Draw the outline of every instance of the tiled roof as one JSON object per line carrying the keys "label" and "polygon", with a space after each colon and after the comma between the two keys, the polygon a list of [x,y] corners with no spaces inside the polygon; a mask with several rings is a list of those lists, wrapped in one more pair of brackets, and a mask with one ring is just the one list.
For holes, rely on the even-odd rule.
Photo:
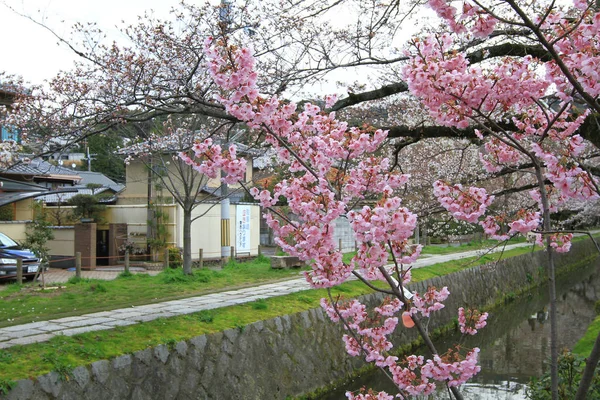
{"label": "tiled roof", "polygon": [[119,192],[125,188],[125,185],[117,183],[103,174],[98,172],[80,171],[76,171],[77,173],[82,179],[77,186],[84,186],[84,187],[88,184],[99,184],[103,186],[111,189],[115,192]]}
{"label": "tiled roof", "polygon": [[110,203],[116,201],[116,196],[112,195],[112,194],[108,187],[103,188],[95,189],[92,194],[92,189],[82,188],[73,188],[77,191],[71,192],[49,194],[44,196],[41,196],[38,198],[48,204],[68,203],[70,199],[76,195],[81,194],[85,194],[89,195],[94,194],[106,193],[106,196],[101,197],[99,200],[100,203]]}
{"label": "tiled roof", "polygon": [[13,174],[40,175],[50,175],[48,174],[57,175],[77,175],[79,171],[75,171],[71,169],[60,166],[56,166],[51,164],[46,161],[38,159],[26,162],[21,162],[13,166],[2,172]]}

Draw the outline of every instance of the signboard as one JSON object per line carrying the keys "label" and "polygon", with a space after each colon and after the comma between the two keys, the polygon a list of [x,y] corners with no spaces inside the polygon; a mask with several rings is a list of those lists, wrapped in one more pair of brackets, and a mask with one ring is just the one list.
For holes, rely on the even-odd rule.
{"label": "signboard", "polygon": [[236,252],[240,253],[245,252],[250,252],[250,230],[251,206],[247,205],[237,205],[236,210]]}

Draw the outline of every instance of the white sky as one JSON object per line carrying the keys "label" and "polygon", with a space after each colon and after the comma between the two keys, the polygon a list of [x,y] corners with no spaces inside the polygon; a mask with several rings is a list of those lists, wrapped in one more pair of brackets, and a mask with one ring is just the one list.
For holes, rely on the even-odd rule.
{"label": "white sky", "polygon": [[[39,84],[54,77],[60,70],[68,70],[72,68],[73,62],[77,57],[64,43],[60,44],[50,31],[15,13],[10,8],[21,14],[26,15],[50,28],[65,39],[69,39],[72,26],[75,22],[83,23],[94,22],[109,36],[105,41],[120,40],[120,33],[117,28],[136,22],[138,16],[143,14],[147,10],[152,10],[157,18],[170,18],[169,11],[178,4],[180,0],[26,0],[0,0],[0,48],[3,55],[0,59],[0,71],[22,76],[26,83]],[[338,74],[332,74],[333,80],[309,87],[311,92],[332,93],[338,91],[333,83],[336,79],[352,81],[368,72],[355,72],[345,71]],[[406,28],[407,38],[416,28],[407,23]],[[212,4],[217,4],[222,0],[209,0]],[[201,2],[206,0],[195,0]]]}
{"label": "white sky", "polygon": [[22,14],[28,15],[50,27],[58,34],[68,38],[73,24],[77,22],[85,23],[94,22],[111,37],[118,38],[119,33],[115,26],[121,26],[122,19],[127,23],[134,23],[137,16],[143,14],[145,10],[153,10],[156,16],[167,18],[169,10],[179,2],[177,0],[21,0],[0,0],[0,47],[2,54],[0,61],[0,71],[21,75],[26,82],[38,84],[53,77],[60,70],[69,70],[76,56],[65,44],[58,45],[58,40],[48,31],[29,20],[12,12],[6,4]]}

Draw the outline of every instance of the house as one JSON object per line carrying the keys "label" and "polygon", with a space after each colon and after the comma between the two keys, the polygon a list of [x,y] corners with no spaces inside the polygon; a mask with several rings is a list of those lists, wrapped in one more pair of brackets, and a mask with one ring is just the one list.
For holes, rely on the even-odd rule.
{"label": "house", "polygon": [[[172,194],[177,193],[181,199],[187,190],[191,197],[195,197],[196,204],[192,213],[193,220],[191,229],[192,245],[192,258],[198,258],[201,250],[204,258],[221,258],[222,227],[229,225],[228,241],[235,249],[237,255],[257,255],[260,235],[260,207],[256,204],[242,202],[247,197],[240,186],[231,185],[228,192],[230,220],[226,223],[222,222],[221,207],[221,192],[220,181],[203,176],[173,156],[175,152],[166,150],[150,159],[133,158],[126,166],[126,182],[125,189],[119,193],[116,205],[109,207],[112,221],[127,224],[127,239],[136,242],[141,246],[151,233],[151,226],[145,222],[152,219],[150,212],[157,206],[165,217],[160,224],[168,229],[167,246],[183,248],[183,223],[184,211]],[[245,180],[252,180],[252,163],[248,164]],[[128,154],[128,149],[123,149],[122,154]]]}

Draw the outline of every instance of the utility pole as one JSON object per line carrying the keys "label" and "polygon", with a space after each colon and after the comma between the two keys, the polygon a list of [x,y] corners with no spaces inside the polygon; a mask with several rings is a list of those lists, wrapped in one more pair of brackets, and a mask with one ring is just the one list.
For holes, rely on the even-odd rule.
{"label": "utility pole", "polygon": [[86,154],[87,160],[88,172],[92,171],[91,170],[91,161],[97,159],[94,157],[98,154],[90,154],[89,150],[89,146],[86,146]]}
{"label": "utility pole", "polygon": [[[220,188],[221,202],[220,200],[221,214],[221,259],[223,263],[226,263],[232,255],[231,253],[230,234],[231,221],[230,220],[230,202],[227,183],[222,182]],[[221,8],[219,14],[219,18],[224,32],[226,32],[230,20],[231,4],[231,0],[221,0]],[[221,171],[221,177],[225,177],[225,173]],[[226,140],[225,147],[227,148],[229,144]]]}

